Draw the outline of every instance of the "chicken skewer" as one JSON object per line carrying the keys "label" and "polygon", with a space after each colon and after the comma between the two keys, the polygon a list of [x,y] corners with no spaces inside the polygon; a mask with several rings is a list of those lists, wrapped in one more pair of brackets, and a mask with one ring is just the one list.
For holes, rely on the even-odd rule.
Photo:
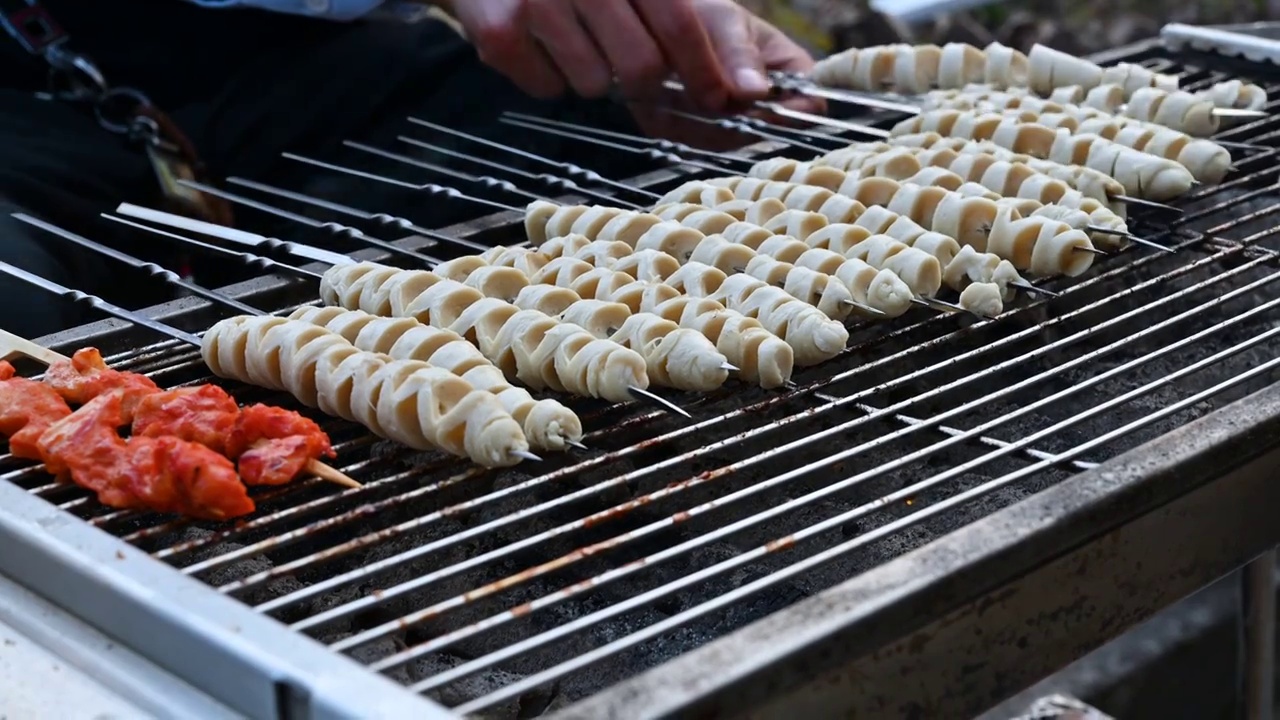
{"label": "chicken skewer", "polygon": [[121,437],[118,428],[127,424],[124,409],[125,389],[108,390],[74,411],[45,383],[15,376],[11,365],[0,361],[0,432],[8,437],[13,455],[43,461],[46,470],[60,479],[70,481],[94,493],[101,504],[120,509],[175,513],[203,519],[220,521],[249,514],[257,509],[231,460],[199,443],[170,436],[151,437],[141,436]]}
{"label": "chicken skewer", "polygon": [[[531,285],[519,291],[515,304],[525,308],[535,308],[550,315],[558,315],[583,298],[580,291],[589,299],[621,303],[634,313],[651,313],[703,334],[729,361],[742,379],[768,389],[779,387],[789,383],[795,355],[790,346],[767,330],[759,321],[730,310],[711,300],[689,298],[662,284],[630,279],[614,279],[610,274],[585,272],[573,278],[556,270],[550,280],[568,285]],[[539,252],[528,248],[496,247],[480,256],[460,258],[437,267],[436,272],[454,280],[470,281],[473,273],[485,267],[515,268],[532,282],[532,277],[555,260],[563,258],[591,260],[595,268],[608,269],[612,263],[609,253],[568,254],[567,241],[579,238],[586,244],[613,245],[618,258],[631,254],[631,248],[623,243],[592,242],[581,236],[569,236],[545,243]]]}
{"label": "chicken skewer", "polygon": [[[315,424],[293,412],[261,405],[239,408],[227,394],[212,385],[164,391],[144,376],[112,370],[105,365],[97,351],[83,350],[72,359],[0,330],[0,361],[20,354],[49,366],[43,385],[55,391],[63,401],[83,405],[105,392],[126,388],[124,420],[133,424],[134,434],[142,437],[173,435],[184,441],[193,441],[241,462],[241,471],[247,484],[282,484],[304,472],[328,482],[350,488],[362,487],[359,482],[317,458],[333,454],[326,435]],[[216,423],[216,431],[204,431],[201,424]],[[15,452],[17,456],[37,460],[40,456]]]}
{"label": "chicken skewer", "polygon": [[688,418],[688,413],[648,390],[649,380],[643,356],[608,340],[599,340],[574,324],[560,323],[537,310],[522,310],[497,298],[485,298],[479,291],[428,272],[403,271],[369,262],[332,267],[325,273],[320,292],[324,303],[391,317],[413,317],[422,323],[451,330],[465,337],[506,374],[535,389],[547,389],[627,403],[642,395]]}

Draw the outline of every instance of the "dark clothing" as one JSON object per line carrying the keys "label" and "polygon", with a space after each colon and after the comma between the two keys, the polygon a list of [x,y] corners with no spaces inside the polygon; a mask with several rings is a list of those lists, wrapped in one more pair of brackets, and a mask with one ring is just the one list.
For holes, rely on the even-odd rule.
{"label": "dark clothing", "polygon": [[[470,46],[443,23],[335,23],[250,10],[209,10],[173,0],[41,0],[68,32],[71,48],[92,57],[112,85],[139,88],[172,117],[195,144],[214,179],[241,176],[367,210],[404,216],[425,227],[440,227],[488,213],[474,204],[430,199],[415,192],[282,159],[281,151],[291,151],[414,182],[433,182],[475,190],[456,180],[340,146],[343,139],[358,139],[386,150],[427,159],[427,153],[394,139],[403,134],[532,169],[507,155],[441,136],[405,121],[410,114],[624,177],[643,167],[625,156],[596,157],[590,146],[511,128],[496,121],[501,110],[517,110],[633,131],[622,107],[581,101],[533,101],[479,62]],[[104,131],[79,109],[33,96],[43,86],[44,67],[4,35],[0,38],[0,154],[0,259],[130,307],[165,299],[172,291],[134,280],[134,273],[116,262],[76,250],[63,240],[10,219],[10,212],[23,211],[156,262],[171,262],[177,247],[96,217],[125,201],[159,208],[155,179],[143,153]],[[86,320],[76,309],[15,280],[0,276],[0,327],[32,338]],[[252,230],[322,245],[326,237],[253,210],[236,207],[237,225]],[[297,212],[353,224],[350,220],[231,186],[227,189]],[[481,174],[498,172],[435,156],[429,161]],[[234,267],[206,276],[205,283],[235,280]],[[483,196],[520,206],[525,200],[476,191]]]}

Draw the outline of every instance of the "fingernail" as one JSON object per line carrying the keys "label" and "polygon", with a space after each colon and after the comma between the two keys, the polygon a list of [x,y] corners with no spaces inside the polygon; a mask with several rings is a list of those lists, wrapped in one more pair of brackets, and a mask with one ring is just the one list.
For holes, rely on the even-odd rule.
{"label": "fingernail", "polygon": [[770,85],[766,77],[760,72],[754,69],[748,68],[744,68],[736,71],[734,75],[734,80],[740,92],[753,94],[766,93],[769,89]]}

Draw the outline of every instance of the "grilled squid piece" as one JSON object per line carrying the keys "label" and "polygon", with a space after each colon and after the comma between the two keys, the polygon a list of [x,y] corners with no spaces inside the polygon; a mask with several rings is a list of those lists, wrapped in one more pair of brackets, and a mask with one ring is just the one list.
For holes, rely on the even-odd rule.
{"label": "grilled squid piece", "polygon": [[1112,83],[1104,83],[1088,91],[1081,104],[1089,108],[1111,115],[1117,114],[1127,98],[1123,86]]}
{"label": "grilled squid piece", "polygon": [[828,275],[799,267],[765,254],[758,254],[747,263],[745,274],[784,290],[790,296],[815,307],[832,320],[842,321],[850,315],[853,305],[853,296],[846,286]]}
{"label": "grilled squid piece", "polygon": [[706,234],[713,234],[721,232],[730,225],[740,220],[734,216],[705,206],[692,203],[683,203],[665,207],[664,211],[655,209],[655,213],[665,221],[675,221],[682,225],[692,228]]}
{"label": "grilled squid piece", "polygon": [[595,240],[620,241],[632,246],[652,226],[663,221],[652,214],[620,209],[581,205],[563,206],[543,201],[533,201],[527,206],[525,216],[525,230],[531,245],[540,246],[548,240],[572,234],[583,235]]}
{"label": "grilled squid piece", "polygon": [[870,91],[881,91],[892,84],[895,74],[895,58],[900,49],[910,47],[899,45],[881,46],[847,50],[828,57],[816,63],[810,74],[811,79],[818,84],[832,87]]}
{"label": "grilled squid piece", "polygon": [[1056,138],[1049,159],[1062,164],[1083,165],[1111,175],[1125,187],[1126,194],[1158,200],[1167,200],[1185,193],[1195,180],[1185,167],[1175,162],[1126,147],[1092,134],[1072,135],[1061,131]]}
{"label": "grilled squid piece", "polygon": [[1028,87],[1041,96],[1049,96],[1057,87],[1070,86],[1077,86],[1087,91],[1103,83],[1103,69],[1095,63],[1052,49],[1040,44],[1035,44],[1028,55],[1029,66]]}
{"label": "grilled squid piece", "polygon": [[1029,61],[1026,55],[1015,49],[993,41],[984,48],[985,59],[982,81],[988,85],[998,88],[1026,85],[1029,73]]}
{"label": "grilled squid piece", "polygon": [[580,301],[581,297],[570,289],[552,285],[532,284],[523,289],[512,304],[523,310],[535,310],[553,317],[558,316],[574,303]]}
{"label": "grilled squid piece", "polygon": [[1006,117],[998,113],[982,113],[974,111],[946,110],[932,110],[900,122],[891,129],[892,137],[930,132],[978,141],[987,140],[1013,151],[1041,158],[1048,157],[1054,138],[1054,130],[1039,124],[1021,122],[1016,118]]}
{"label": "grilled squid piece", "polygon": [[490,265],[502,267],[510,267],[517,270],[529,276],[550,261],[550,257],[522,247],[511,247],[497,246],[486,251],[478,256],[481,260]]}
{"label": "grilled squid piece", "polygon": [[827,249],[813,248],[797,258],[796,267],[805,268],[831,276],[842,282],[858,303],[872,308],[891,318],[900,316],[910,309],[913,293],[907,283],[892,270],[880,270],[857,258],[849,258]]}
{"label": "grilled squid piece", "polygon": [[597,337],[606,339],[640,353],[645,359],[650,378],[654,383],[687,391],[710,391],[720,388],[728,378],[727,360],[708,339],[696,331],[682,328],[676,323],[650,313],[632,313],[626,305],[598,300],[583,300],[567,309],[560,319],[584,328]]}
{"label": "grilled squid piece", "polygon": [[1258,85],[1244,83],[1238,79],[1217,83],[1209,89],[1197,94],[1211,101],[1217,107],[1224,108],[1245,109],[1258,111],[1264,109],[1268,100],[1266,91]]}
{"label": "grilled squid piece", "polygon": [[979,282],[968,285],[960,294],[959,305],[969,311],[982,317],[995,318],[1003,312],[1003,301],[1000,287],[994,283],[986,282]]}
{"label": "grilled squid piece", "polygon": [[361,425],[380,436],[419,450],[439,449],[490,468],[517,464],[530,447],[519,424],[492,393],[479,390],[458,375],[422,362],[393,359],[385,355],[363,351],[335,333],[308,322],[269,316],[238,316],[218,322],[202,338],[202,357],[216,375],[291,393],[299,402]]}
{"label": "grilled squid piece", "polygon": [[430,274],[397,270],[368,262],[332,267],[321,281],[321,295],[326,304],[383,315],[415,318],[422,323],[452,330],[476,345],[508,378],[514,378],[536,390],[546,389],[621,402],[633,400],[630,388],[647,389],[649,381],[643,357],[628,349],[593,337],[576,326],[558,322],[537,310],[522,310],[507,302],[482,296],[478,291],[437,276],[428,284]]}
{"label": "grilled squid piece", "polygon": [[830,359],[841,352],[848,340],[848,332],[843,325],[828,318],[817,309],[792,297],[783,290],[743,274],[727,277],[717,269],[700,263],[688,263],[665,282],[685,294],[695,297],[709,297],[740,313],[756,319],[766,328],[793,348],[795,362],[803,366],[813,365]]}
{"label": "grilled squid piece", "polygon": [[1017,270],[1029,269],[1033,274],[1043,276],[1064,275],[1074,277],[1086,272],[1093,262],[1092,244],[1086,234],[1052,218],[1041,216],[1019,218],[1007,207],[999,214],[992,228],[988,249],[994,254],[1011,262]]}
{"label": "grilled squid piece", "polygon": [[980,253],[967,245],[943,268],[943,280],[947,287],[961,293],[973,283],[994,283],[999,289],[1002,301],[1009,302],[1016,296],[1016,286],[1027,284],[1011,263],[990,253]]}
{"label": "grilled squid piece", "polygon": [[1180,90],[1168,91],[1155,88],[1143,88],[1133,93],[1123,111],[1126,116],[1179,130],[1193,136],[1208,137],[1219,131],[1219,123],[1214,113],[1215,105],[1210,99]]}
{"label": "grilled squid piece", "polygon": [[423,362],[457,375],[477,389],[492,393],[519,424],[533,449],[560,451],[581,440],[583,433],[579,417],[559,402],[550,399],[536,400],[524,389],[511,385],[500,370],[486,359],[477,349],[456,333],[422,324],[411,318],[385,318],[362,312],[335,307],[303,307],[291,314],[288,319],[311,323],[338,334],[361,351],[383,354],[394,359]]}
{"label": "grilled squid piece", "polygon": [[1130,97],[1133,93],[1143,88],[1159,88],[1169,90],[1177,90],[1178,84],[1176,76],[1168,76],[1157,73],[1142,66],[1131,63],[1120,63],[1104,69],[1102,80],[1103,84],[1113,84],[1121,87],[1126,98]]}
{"label": "grilled squid piece", "polygon": [[942,47],[938,75],[938,87],[949,88],[962,87],[969,83],[982,81],[986,64],[986,57],[982,51],[971,45],[963,43],[948,43]]}
{"label": "grilled squid piece", "polygon": [[928,44],[912,46],[899,46],[895,52],[894,61],[893,87],[902,93],[917,94],[925,92],[937,84],[942,56],[942,49],[936,45]]}
{"label": "grilled squid piece", "polygon": [[781,387],[791,378],[794,364],[794,352],[789,345],[768,331],[756,320],[726,308],[720,303],[708,298],[695,298],[682,295],[653,305],[645,305],[645,311],[674,322],[683,328],[697,331],[714,344],[717,350],[738,368],[738,378],[766,389]]}
{"label": "grilled squid piece", "polygon": [[[1037,171],[1062,181],[1077,191],[1100,201],[1109,203],[1113,197],[1124,194],[1125,187],[1102,172],[1078,165],[1066,165],[1050,160],[1044,160],[1013,152],[989,142],[940,137],[935,134],[920,134],[901,137],[896,140],[911,145],[920,155],[923,163],[928,165],[943,164],[949,167],[956,157],[963,154],[991,155],[995,160],[1027,165]],[[1123,205],[1117,205],[1118,214],[1123,211]]]}
{"label": "grilled squid piece", "polygon": [[[535,283],[523,292],[531,294],[527,301],[523,296],[516,304],[526,309],[535,294],[555,297],[558,304],[556,315],[563,314],[584,298],[621,304],[634,313],[653,313],[678,323],[682,327],[700,332],[739,372],[739,377],[767,388],[778,387],[790,378],[794,356],[790,347],[747,318],[716,304],[711,310],[720,313],[724,318],[701,318],[685,313],[684,305],[676,316],[668,304],[682,299],[679,291],[666,284],[636,280],[624,273],[569,257],[559,257],[548,264],[531,282]],[[726,328],[746,334],[740,337],[721,333]],[[681,378],[672,382],[689,382]]]}
{"label": "grilled squid piece", "polygon": [[845,253],[846,257],[862,261],[879,270],[889,270],[898,276],[916,296],[930,297],[935,296],[942,286],[942,268],[937,259],[921,250],[915,249],[887,235],[874,235]]}

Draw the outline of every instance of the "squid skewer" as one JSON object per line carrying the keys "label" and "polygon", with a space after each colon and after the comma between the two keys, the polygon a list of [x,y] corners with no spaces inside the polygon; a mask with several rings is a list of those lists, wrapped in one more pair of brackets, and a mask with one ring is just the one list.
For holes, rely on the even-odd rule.
{"label": "squid skewer", "polygon": [[688,417],[684,410],[648,390],[649,380],[644,359],[634,351],[594,337],[572,324],[559,323],[539,311],[525,311],[501,300],[485,297],[474,289],[428,272],[404,271],[368,262],[333,267],[325,273],[320,287],[324,303],[386,316],[413,317],[425,324],[450,329],[477,345],[485,356],[509,377],[515,377],[534,389],[546,388],[625,403],[637,396],[648,398],[668,409]]}
{"label": "squid skewer", "polygon": [[419,361],[451,372],[479,389],[492,393],[520,425],[533,448],[545,450],[563,450],[565,446],[587,449],[580,441],[582,434],[581,422],[573,412],[555,400],[535,400],[526,390],[509,385],[500,370],[481,355],[477,349],[456,333],[424,325],[411,318],[384,318],[359,311],[333,307],[316,307],[306,306],[292,313],[288,319],[308,322],[336,333],[362,351],[384,354],[396,360]]}

